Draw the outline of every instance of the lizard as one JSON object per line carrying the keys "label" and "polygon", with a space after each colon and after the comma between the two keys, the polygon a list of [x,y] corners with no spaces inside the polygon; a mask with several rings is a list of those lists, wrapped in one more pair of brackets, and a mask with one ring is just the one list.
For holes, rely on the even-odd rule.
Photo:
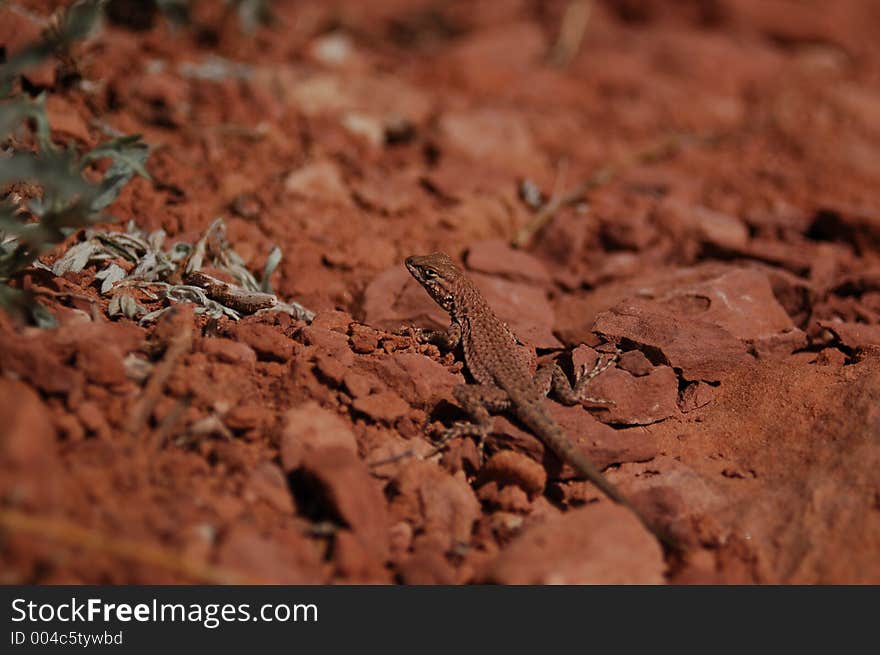
{"label": "lizard", "polygon": [[453,396],[472,421],[457,423],[446,431],[441,442],[464,436],[477,436],[480,440],[480,449],[492,426],[491,413],[509,412],[536,436],[559,458],[573,467],[579,476],[591,482],[613,501],[627,508],[666,546],[674,547],[670,538],[649,523],[622,493],[606,479],[592,461],[572,442],[546,409],[543,399],[550,391],[564,404],[573,405],[584,401],[603,402],[597,399],[583,397],[583,391],[591,379],[608,367],[613,360],[597,366],[587,374],[582,371],[572,386],[558,363],[542,366],[533,374],[532,359],[513,332],[494,312],[472,281],[446,254],[440,252],[422,256],[410,256],[405,261],[406,268],[451,319],[448,330],[410,329],[419,341],[432,343],[443,349],[453,350],[460,345],[467,369],[474,383],[455,386]]}

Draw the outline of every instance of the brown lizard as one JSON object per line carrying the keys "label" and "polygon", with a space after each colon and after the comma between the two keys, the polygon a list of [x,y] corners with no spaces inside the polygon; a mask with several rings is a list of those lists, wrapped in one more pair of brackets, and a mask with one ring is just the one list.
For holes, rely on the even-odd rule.
{"label": "brown lizard", "polygon": [[492,428],[491,412],[510,412],[562,460],[572,466],[580,476],[590,481],[614,501],[626,507],[667,546],[673,545],[670,538],[646,521],[619,490],[606,479],[586,455],[571,441],[545,408],[543,398],[552,390],[561,402],[572,405],[587,400],[598,401],[582,397],[587,383],[612,362],[597,366],[589,373],[579,375],[573,388],[557,362],[541,367],[533,374],[532,359],[506,324],[499,319],[470,279],[443,252],[406,258],[406,268],[429,294],[450,316],[451,323],[447,331],[415,330],[418,339],[449,350],[461,345],[467,368],[475,383],[456,386],[452,394],[474,422],[458,423],[445,434],[443,441],[462,436],[478,436],[481,444]]}

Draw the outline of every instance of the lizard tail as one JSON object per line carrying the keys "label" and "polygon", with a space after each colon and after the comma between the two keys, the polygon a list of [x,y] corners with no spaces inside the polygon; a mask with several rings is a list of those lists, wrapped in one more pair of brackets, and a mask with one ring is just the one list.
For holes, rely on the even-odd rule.
{"label": "lizard tail", "polygon": [[574,468],[580,477],[591,482],[613,501],[631,508],[629,501],[615,486],[606,479],[595,465],[567,436],[562,429],[552,418],[542,405],[527,404],[515,411],[516,416],[561,460]]}
{"label": "lizard tail", "polygon": [[568,438],[563,430],[552,418],[541,403],[514,403],[516,417],[527,427],[561,460],[574,468],[579,476],[591,482],[612,500],[630,510],[649,531],[656,536],[669,551],[680,551],[680,544],[665,531],[651,524],[612,483],[607,480],[591,460]]}

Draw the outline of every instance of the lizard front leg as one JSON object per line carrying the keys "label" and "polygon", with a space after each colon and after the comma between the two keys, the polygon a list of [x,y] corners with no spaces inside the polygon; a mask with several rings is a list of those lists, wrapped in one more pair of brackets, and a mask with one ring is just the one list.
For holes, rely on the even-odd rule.
{"label": "lizard front leg", "polygon": [[412,327],[405,328],[403,332],[409,334],[418,341],[422,343],[429,343],[437,346],[443,350],[453,350],[460,343],[462,332],[461,328],[457,323],[453,323],[445,330],[434,330]]}

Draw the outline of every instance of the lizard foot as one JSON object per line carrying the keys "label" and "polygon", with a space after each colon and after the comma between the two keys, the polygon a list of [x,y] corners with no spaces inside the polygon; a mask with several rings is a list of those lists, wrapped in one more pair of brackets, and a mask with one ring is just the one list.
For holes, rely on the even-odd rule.
{"label": "lizard foot", "polygon": [[591,370],[587,370],[587,365],[582,365],[577,375],[573,391],[580,402],[596,404],[616,404],[614,400],[593,397],[585,395],[586,388],[591,381],[609,368],[614,365],[621,355],[621,351],[618,348],[613,355],[604,360],[600,356]]}
{"label": "lizard foot", "polygon": [[453,424],[453,426],[442,431],[439,439],[435,441],[434,447],[425,457],[426,459],[432,457],[443,450],[450,442],[456,439],[464,437],[478,437],[478,443],[477,443],[480,465],[482,466],[484,459],[485,442],[489,431],[487,428],[476,423],[461,421]]}

